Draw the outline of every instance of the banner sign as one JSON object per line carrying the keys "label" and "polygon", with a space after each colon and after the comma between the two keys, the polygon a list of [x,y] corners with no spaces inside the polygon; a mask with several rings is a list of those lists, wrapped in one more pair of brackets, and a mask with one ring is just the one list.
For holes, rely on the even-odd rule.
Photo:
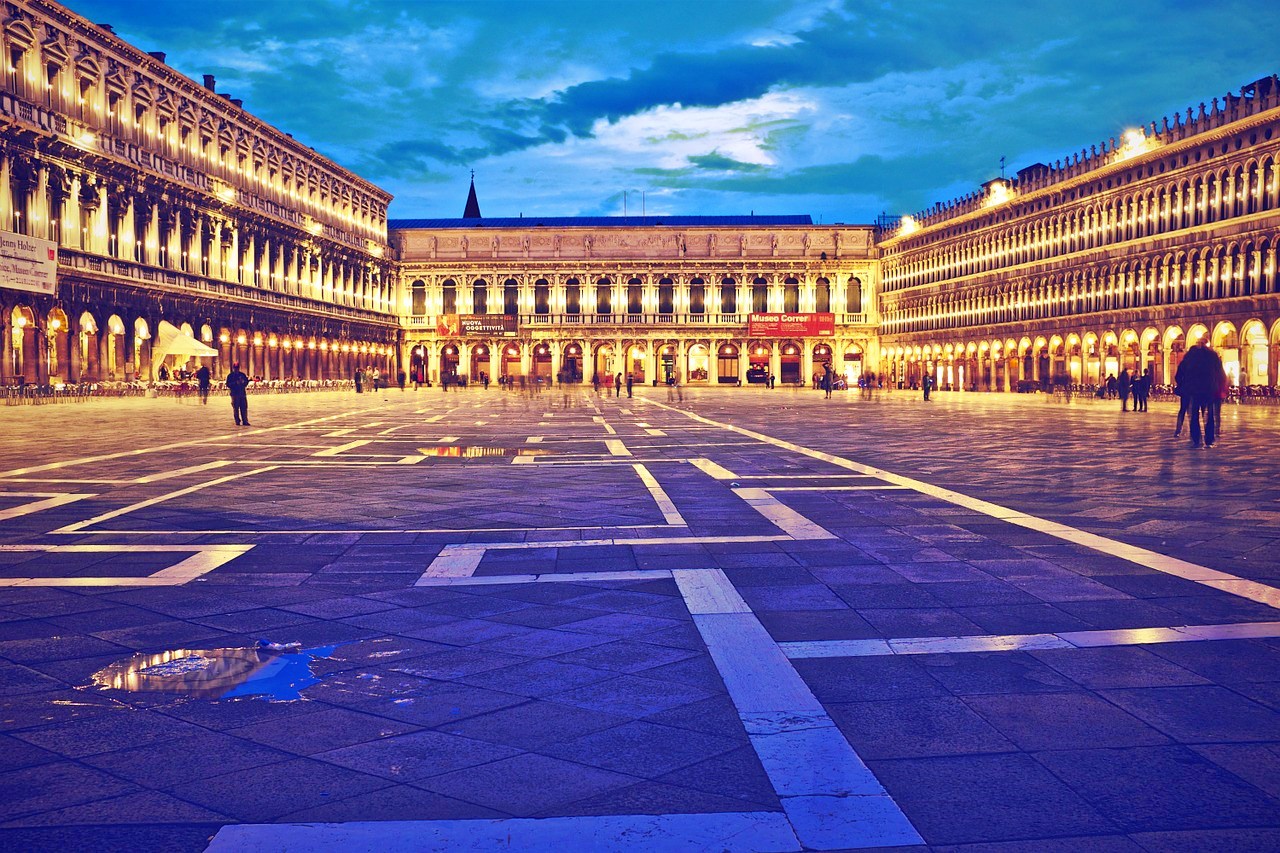
{"label": "banner sign", "polygon": [[834,313],[751,313],[748,319],[748,336],[755,337],[834,337]]}
{"label": "banner sign", "polygon": [[56,293],[57,247],[56,242],[0,230],[0,287],[51,295]]}
{"label": "banner sign", "polygon": [[518,330],[518,321],[516,316],[508,315],[466,315],[449,314],[438,316],[437,334],[446,337],[495,335],[514,336]]}

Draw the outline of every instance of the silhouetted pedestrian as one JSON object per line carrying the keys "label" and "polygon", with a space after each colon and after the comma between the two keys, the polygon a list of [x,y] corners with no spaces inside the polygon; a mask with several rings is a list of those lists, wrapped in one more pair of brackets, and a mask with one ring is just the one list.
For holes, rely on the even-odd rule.
{"label": "silhouetted pedestrian", "polygon": [[623,375],[620,372],[615,375],[614,383],[615,397],[620,397],[622,388]]}
{"label": "silhouetted pedestrian", "polygon": [[633,383],[634,379],[632,374],[629,371],[626,376],[625,384],[628,398],[633,398]]}
{"label": "silhouetted pedestrian", "polygon": [[247,389],[250,379],[240,368],[240,364],[234,363],[231,371],[224,380],[229,392],[233,411],[233,415],[236,425],[250,425],[247,413]]}
{"label": "silhouetted pedestrian", "polygon": [[1122,411],[1128,411],[1128,404],[1129,398],[1132,388],[1132,380],[1128,368],[1122,370],[1117,380],[1117,391],[1122,403]]}
{"label": "silhouetted pedestrian", "polygon": [[1189,414],[1192,447],[1200,447],[1202,437],[1201,414],[1204,414],[1203,445],[1207,448],[1213,446],[1217,436],[1215,410],[1218,398],[1227,381],[1220,357],[1207,346],[1207,340],[1203,337],[1186,352],[1176,372],[1175,380],[1183,395],[1190,398]]}
{"label": "silhouetted pedestrian", "polygon": [[200,400],[202,404],[207,405],[209,395],[211,388],[211,371],[207,365],[203,365],[196,371],[196,375]]}

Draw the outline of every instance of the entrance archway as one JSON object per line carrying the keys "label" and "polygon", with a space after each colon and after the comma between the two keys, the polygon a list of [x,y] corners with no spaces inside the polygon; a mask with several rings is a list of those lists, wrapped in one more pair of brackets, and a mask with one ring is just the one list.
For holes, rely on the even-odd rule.
{"label": "entrance archway", "polygon": [[717,384],[737,384],[739,380],[740,361],[738,348],[732,344],[722,344],[717,353]]}

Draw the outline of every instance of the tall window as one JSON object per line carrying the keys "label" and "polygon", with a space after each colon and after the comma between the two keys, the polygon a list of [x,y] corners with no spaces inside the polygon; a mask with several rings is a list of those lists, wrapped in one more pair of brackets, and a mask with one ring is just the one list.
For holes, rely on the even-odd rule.
{"label": "tall window", "polygon": [[482,279],[478,279],[473,283],[472,292],[472,313],[480,315],[487,314],[487,283]]}
{"label": "tall window", "polygon": [[752,311],[755,313],[764,313],[769,311],[768,302],[768,286],[766,280],[762,278],[756,278],[752,285]]}
{"label": "tall window", "polygon": [[457,314],[457,286],[453,279],[448,279],[443,283],[442,294],[442,313],[447,314]]}
{"label": "tall window", "polygon": [[721,289],[721,313],[730,314],[737,313],[737,286],[734,279],[727,277],[722,280]]}
{"label": "tall window", "polygon": [[660,314],[669,315],[673,313],[674,307],[674,284],[671,278],[664,277],[659,281],[658,294],[658,309]]}
{"label": "tall window", "polygon": [[862,313],[862,306],[863,300],[861,280],[855,277],[850,277],[846,287],[846,305],[845,309],[847,313],[857,314]]}
{"label": "tall window", "polygon": [[566,282],[566,313],[576,315],[581,313],[581,286],[579,280],[572,278]]}
{"label": "tall window", "polygon": [[831,292],[830,282],[824,278],[819,278],[816,283],[815,292],[815,311],[822,313],[830,312],[831,302],[830,298]]}
{"label": "tall window", "polygon": [[643,311],[642,294],[642,285],[640,279],[634,278],[629,281],[627,289],[628,314],[641,314]]}
{"label": "tall window", "polygon": [[549,282],[545,279],[539,279],[535,282],[534,295],[534,314],[545,315],[549,313],[549,301],[550,289]]}
{"label": "tall window", "polygon": [[518,283],[513,279],[509,279],[504,282],[504,314],[511,316],[515,316],[519,314],[518,293]]}
{"label": "tall window", "polygon": [[689,312],[695,314],[701,314],[705,313],[706,288],[705,283],[702,278],[695,278],[690,282],[689,289]]}
{"label": "tall window", "polygon": [[784,283],[784,287],[783,296],[784,300],[783,309],[785,312],[794,313],[799,311],[799,285],[797,280],[793,278],[787,278]]}
{"label": "tall window", "polygon": [[596,314],[611,314],[611,282],[607,279],[600,279],[597,284],[596,289]]}
{"label": "tall window", "polygon": [[411,286],[411,311],[414,316],[423,316],[426,312],[426,286],[424,281],[420,280],[414,280]]}

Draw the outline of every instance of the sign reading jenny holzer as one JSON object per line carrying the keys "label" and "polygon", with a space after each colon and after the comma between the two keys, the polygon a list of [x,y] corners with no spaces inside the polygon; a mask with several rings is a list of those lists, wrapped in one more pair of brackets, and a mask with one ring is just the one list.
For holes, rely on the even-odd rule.
{"label": "sign reading jenny holzer", "polygon": [[57,245],[51,241],[0,230],[0,287],[51,295],[56,292]]}

